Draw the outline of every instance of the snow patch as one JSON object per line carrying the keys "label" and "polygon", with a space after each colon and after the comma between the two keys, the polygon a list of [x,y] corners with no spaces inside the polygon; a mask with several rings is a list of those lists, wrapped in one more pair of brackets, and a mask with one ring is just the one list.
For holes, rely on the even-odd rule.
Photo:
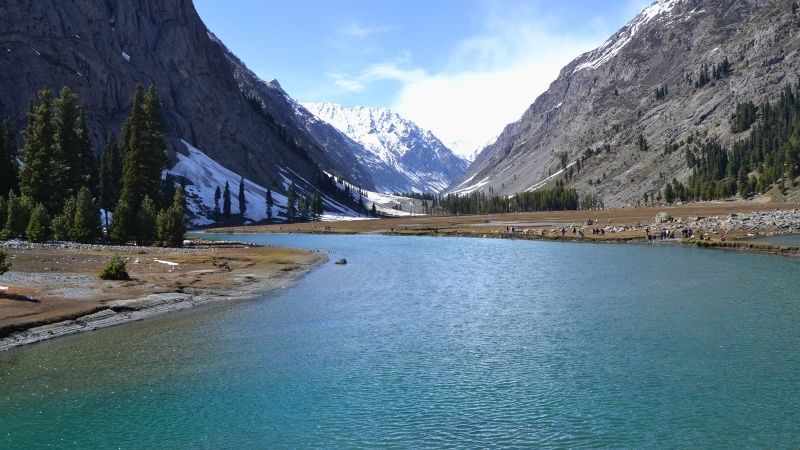
{"label": "snow patch", "polygon": [[643,26],[655,19],[663,16],[672,11],[681,0],[659,0],[654,3],[642,11],[637,17],[598,48],[589,53],[591,59],[577,66],[573,73],[587,69],[596,69],[612,59],[630,42]]}
{"label": "snow patch", "polygon": [[128,62],[130,62],[131,56],[127,53],[123,51],[122,50],[121,54],[124,59]]}
{"label": "snow patch", "polygon": [[164,264],[170,266],[179,266],[179,263],[172,262],[164,260],[154,259],[154,262],[161,263],[159,264]]}

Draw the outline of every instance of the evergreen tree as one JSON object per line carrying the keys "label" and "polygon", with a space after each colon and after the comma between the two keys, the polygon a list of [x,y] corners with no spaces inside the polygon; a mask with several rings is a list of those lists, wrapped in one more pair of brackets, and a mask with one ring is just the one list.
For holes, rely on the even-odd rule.
{"label": "evergreen tree", "polygon": [[[77,128],[79,117],[79,112],[77,104],[77,96],[69,87],[63,87],[53,103],[53,147],[49,155],[51,159],[51,181],[54,185],[53,190],[58,192],[60,201],[55,202],[49,209],[49,213],[55,213],[61,208],[63,200],[69,196],[76,195],[83,183],[81,178],[80,155],[80,139]],[[38,202],[43,200],[33,198]]]}
{"label": "evergreen tree", "polygon": [[246,202],[245,191],[243,178],[241,178],[239,184],[238,199],[239,211],[242,219],[244,221],[247,207]]}
{"label": "evergreen tree", "polygon": [[71,239],[72,232],[76,208],[76,202],[74,197],[70,197],[65,202],[62,213],[53,218],[51,225],[51,227],[54,239],[61,241],[67,241]]}
{"label": "evergreen tree", "polygon": [[296,219],[297,212],[296,203],[296,195],[294,181],[290,185],[287,195],[287,211],[286,213],[287,217],[287,221],[292,222]]}
{"label": "evergreen tree", "polygon": [[7,202],[5,198],[0,195],[0,240],[7,238],[3,235],[2,231],[5,225],[5,221],[7,217]]}
{"label": "evergreen tree", "polygon": [[136,216],[130,207],[126,198],[121,197],[114,210],[111,225],[109,231],[109,235],[113,241],[122,244],[126,244],[132,235],[133,237],[133,228]]}
{"label": "evergreen tree", "polygon": [[132,109],[124,128],[126,139],[123,163],[122,190],[121,196],[128,205],[140,205],[145,196],[150,196],[157,205],[163,204],[161,174],[167,165],[166,149],[163,137],[163,121],[154,87],[150,88],[145,95],[142,86],[137,86],[134,96]]}
{"label": "evergreen tree", "polygon": [[64,168],[57,163],[62,158],[55,158],[53,151],[54,136],[51,92],[47,87],[38,92],[40,103],[29,107],[27,126],[23,133],[25,144],[23,148],[23,166],[20,172],[20,190],[23,195],[30,198],[35,202],[44,204],[50,214],[61,208],[66,194],[60,185]]}
{"label": "evergreen tree", "polygon": [[158,215],[157,222],[159,238],[164,245],[174,247],[181,247],[184,235],[186,231],[186,225],[184,217],[185,209],[184,210],[185,198],[183,188],[179,187],[176,191],[172,206],[166,210],[162,210]]}
{"label": "evergreen tree", "polygon": [[76,200],[75,214],[71,233],[70,237],[72,241],[83,243],[91,243],[98,237],[100,228],[100,220],[99,209],[93,199],[89,188],[84,186],[79,191]]}
{"label": "evergreen tree", "polygon": [[107,230],[109,226],[108,213],[117,205],[120,196],[122,171],[122,157],[118,142],[113,134],[109,134],[106,144],[106,148],[101,158],[100,171],[100,206],[105,212],[105,224]]}
{"label": "evergreen tree", "polygon": [[30,242],[37,243],[45,242],[49,237],[49,216],[44,205],[38,204],[33,210],[28,224],[26,230],[26,234],[27,238]]}
{"label": "evergreen tree", "polygon": [[86,112],[85,108],[81,108],[78,117],[75,127],[75,132],[77,136],[78,150],[77,162],[78,168],[77,172],[79,185],[78,189],[84,186],[88,187],[93,197],[98,197],[99,193],[98,170],[89,134]]}
{"label": "evergreen tree", "polygon": [[667,204],[672,204],[675,200],[675,194],[672,183],[667,183],[665,187],[664,188],[664,194],[663,198]]}
{"label": "evergreen tree", "polygon": [[266,194],[266,198],[265,200],[266,204],[266,208],[267,220],[272,223],[273,215],[273,210],[274,202],[271,190],[268,187]]}
{"label": "evergreen tree", "polygon": [[4,249],[0,249],[0,275],[2,275],[11,270],[12,265],[6,260],[8,255],[7,251]]}
{"label": "evergreen tree", "polygon": [[157,216],[157,212],[155,204],[149,196],[145,196],[137,215],[137,220],[138,226],[136,240],[137,238],[137,245],[148,246],[152,245],[156,241],[157,235],[157,227],[156,222]]}
{"label": "evergreen tree", "polygon": [[[10,122],[6,121],[0,127],[0,193],[5,194],[12,190],[18,193],[19,189],[17,155],[16,144]],[[4,217],[1,213],[0,217]]]}
{"label": "evergreen tree", "polygon": [[219,220],[221,211],[220,212],[220,207],[219,203],[222,196],[221,190],[219,186],[217,186],[215,191],[214,198],[215,205],[214,210],[215,220]]}
{"label": "evergreen tree", "polygon": [[3,234],[9,237],[24,237],[33,207],[33,204],[29,197],[22,196],[18,196],[11,191],[7,201],[7,214],[5,226]]}
{"label": "evergreen tree", "polygon": [[315,192],[312,197],[311,204],[311,208],[314,220],[319,220],[324,212],[323,202],[322,204],[321,198],[318,192]]}
{"label": "evergreen tree", "polygon": [[373,201],[371,208],[371,213],[373,217],[377,217],[378,213],[377,212],[376,205]]}
{"label": "evergreen tree", "polygon": [[230,218],[231,214],[231,195],[229,183],[226,180],[226,182],[223,194],[223,216],[226,220]]}

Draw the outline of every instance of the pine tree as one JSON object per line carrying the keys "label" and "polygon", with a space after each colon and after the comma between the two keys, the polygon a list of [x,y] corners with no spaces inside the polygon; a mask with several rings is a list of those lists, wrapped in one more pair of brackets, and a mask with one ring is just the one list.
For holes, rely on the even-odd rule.
{"label": "pine tree", "polygon": [[76,200],[75,214],[72,229],[70,236],[71,240],[82,243],[91,243],[98,237],[100,228],[100,220],[99,209],[93,199],[89,188],[84,186],[79,191]]}
{"label": "pine tree", "polygon": [[267,220],[272,223],[273,215],[273,210],[274,202],[271,190],[268,188],[267,190],[265,202],[266,202],[266,208]]}
{"label": "pine tree", "polygon": [[0,249],[0,275],[2,275],[11,270],[12,265],[7,260],[8,252],[4,249]]}
{"label": "pine tree", "polygon": [[318,192],[315,192],[312,197],[311,203],[312,213],[316,221],[323,215],[324,211],[323,202],[322,204],[321,198]]}
{"label": "pine tree", "polygon": [[26,229],[26,234],[27,238],[30,242],[37,243],[45,242],[49,237],[49,216],[44,205],[38,204],[33,210]]}
{"label": "pine tree", "polygon": [[137,215],[137,222],[138,226],[136,239],[137,241],[137,245],[148,246],[152,245],[156,241],[157,235],[157,227],[156,223],[157,215],[155,204],[149,196],[145,196]]}
{"label": "pine tree", "polygon": [[75,127],[75,132],[77,136],[78,150],[77,162],[78,166],[79,185],[78,189],[84,186],[88,187],[93,197],[98,197],[99,193],[98,170],[95,159],[94,152],[89,134],[86,112],[86,108],[80,108],[78,118]]}
{"label": "pine tree", "polygon": [[122,244],[126,244],[133,234],[133,230],[135,215],[131,209],[126,198],[121,197],[114,210],[111,225],[109,231],[109,235],[113,241]]}
{"label": "pine tree", "polygon": [[[0,193],[5,194],[12,190],[18,193],[19,189],[18,171],[16,144],[10,122],[6,121],[0,127]],[[0,217],[5,217],[1,214]]]}
{"label": "pine tree", "polygon": [[673,187],[671,183],[667,183],[665,187],[664,188],[664,198],[667,204],[672,204],[675,200],[675,193]]}
{"label": "pine tree", "polygon": [[122,190],[121,197],[130,205],[139,205],[145,196],[150,196],[157,205],[163,204],[161,175],[167,164],[166,149],[163,137],[163,121],[154,87],[150,88],[145,95],[142,86],[137,86],[131,112],[125,124],[124,131],[127,140],[124,144],[125,150],[123,163]]}
{"label": "pine tree", "polygon": [[181,247],[186,230],[186,223],[184,218],[185,210],[185,196],[182,186],[176,190],[172,206],[166,210],[162,210],[158,215],[157,222],[159,238],[164,245],[174,247]]}
{"label": "pine tree", "polygon": [[109,226],[108,214],[117,204],[119,200],[121,187],[122,167],[122,157],[118,142],[113,134],[109,134],[106,144],[106,149],[101,158],[100,171],[100,190],[99,194],[100,202],[100,206],[105,212],[105,224],[107,230]]}
{"label": "pine tree", "polygon": [[65,202],[62,213],[53,218],[51,224],[51,228],[54,239],[61,241],[66,241],[70,240],[75,216],[76,206],[76,202],[74,197],[70,197]]}
{"label": "pine tree", "polygon": [[[63,200],[68,197],[76,194],[82,185],[80,161],[80,138],[77,132],[79,113],[77,105],[77,96],[69,87],[63,87],[53,103],[53,148],[49,155],[51,162],[51,179],[54,184],[53,190],[58,192],[60,200],[49,209],[49,213],[54,213],[61,208]],[[42,200],[34,198],[37,202]]]}
{"label": "pine tree", "polygon": [[287,211],[286,213],[287,217],[287,221],[292,222],[295,220],[297,214],[296,201],[296,195],[294,181],[290,185],[287,195]]}
{"label": "pine tree", "polygon": [[371,213],[373,217],[377,217],[378,214],[377,213],[376,205],[373,201],[371,208]]}
{"label": "pine tree", "polygon": [[214,210],[215,220],[219,220],[221,212],[219,203],[222,196],[221,190],[219,186],[217,186],[215,191],[214,198],[215,205]]}
{"label": "pine tree", "polygon": [[9,237],[24,237],[27,226],[29,222],[33,206],[32,202],[29,197],[15,195],[12,191],[9,195],[7,202],[7,214],[5,226],[3,234]]}
{"label": "pine tree", "polygon": [[239,210],[242,220],[246,219],[245,218],[246,210],[247,209],[245,191],[243,178],[241,178],[239,183],[238,200]]}
{"label": "pine tree", "polygon": [[50,214],[61,208],[65,194],[60,186],[64,167],[59,167],[53,153],[54,136],[51,92],[47,87],[38,92],[40,103],[36,105],[31,104],[28,114],[28,123],[23,135],[25,142],[23,149],[23,166],[20,172],[20,190],[22,195],[31,198],[34,202],[44,204]]}
{"label": "pine tree", "polygon": [[231,195],[229,183],[226,180],[226,182],[223,194],[223,216],[226,220],[230,218],[231,214]]}

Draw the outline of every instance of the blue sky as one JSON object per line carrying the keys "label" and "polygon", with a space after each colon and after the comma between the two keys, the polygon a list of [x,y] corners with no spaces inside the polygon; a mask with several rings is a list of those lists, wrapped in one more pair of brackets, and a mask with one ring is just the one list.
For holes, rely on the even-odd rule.
{"label": "blue sky", "polygon": [[401,2],[318,0],[271,1],[251,0],[195,0],[195,6],[208,27],[257,74],[266,80],[277,79],[288,93],[300,101],[332,101],[348,106],[389,107],[434,132],[447,144],[463,154],[482,145],[501,132],[504,125],[516,120],[557,75],[560,68],[580,54],[597,46],[649,4],[649,0],[575,0],[564,2],[533,0],[408,0]]}

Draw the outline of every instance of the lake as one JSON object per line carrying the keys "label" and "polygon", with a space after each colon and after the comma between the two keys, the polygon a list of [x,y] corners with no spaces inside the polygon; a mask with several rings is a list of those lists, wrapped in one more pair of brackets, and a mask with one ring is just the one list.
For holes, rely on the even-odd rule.
{"label": "lake", "polygon": [[[5,448],[317,448],[434,447],[457,448],[534,447],[800,447],[800,262],[786,258],[665,245],[613,245],[421,237],[273,235],[217,236],[223,238],[331,251],[330,262],[301,280],[296,286],[253,301],[222,303],[151,320],[0,352],[0,447]],[[348,258],[346,267],[332,264],[338,258]]]}

